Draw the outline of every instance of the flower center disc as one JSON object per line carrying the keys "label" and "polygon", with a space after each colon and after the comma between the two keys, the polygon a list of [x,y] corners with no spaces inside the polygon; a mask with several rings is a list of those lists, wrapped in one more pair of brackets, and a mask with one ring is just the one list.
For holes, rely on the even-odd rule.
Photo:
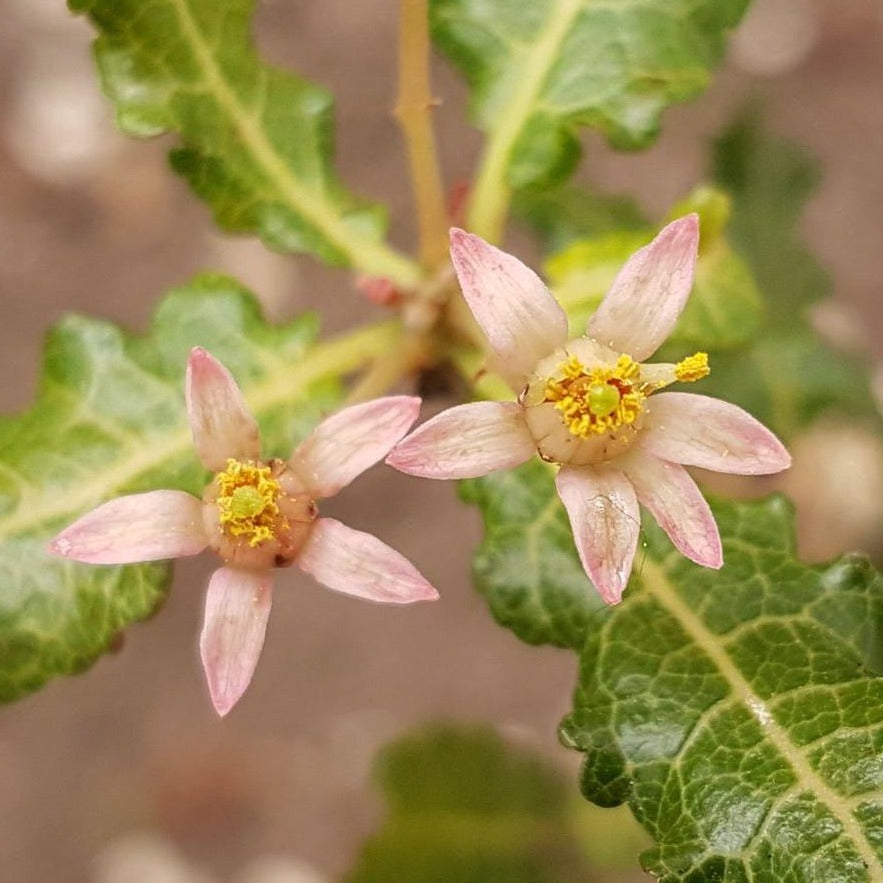
{"label": "flower center disc", "polygon": [[231,537],[244,538],[252,548],[274,538],[279,509],[277,501],[280,493],[279,483],[274,479],[270,468],[251,462],[228,459],[225,470],[216,475],[218,489],[217,504],[219,525]]}
{"label": "flower center disc", "polygon": [[246,485],[235,488],[230,498],[229,510],[232,516],[237,519],[252,519],[261,513],[267,504],[265,499],[257,488],[251,485]]}
{"label": "flower center disc", "polygon": [[605,434],[634,423],[642,413],[645,396],[639,384],[640,366],[627,355],[621,355],[614,365],[602,365],[589,369],[574,355],[558,366],[559,377],[549,379],[546,384],[545,401],[554,403],[555,408],[561,413],[563,422],[571,434],[583,439]]}

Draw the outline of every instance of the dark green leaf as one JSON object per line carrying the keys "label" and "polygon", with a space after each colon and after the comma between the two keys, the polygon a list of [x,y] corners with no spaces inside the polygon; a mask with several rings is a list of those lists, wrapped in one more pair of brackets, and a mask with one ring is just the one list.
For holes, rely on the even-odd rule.
{"label": "dark green leaf", "polygon": [[352,196],[340,184],[330,166],[333,144],[332,99],[328,92],[291,74],[268,67],[257,56],[250,35],[250,21],[254,0],[158,0],[146,4],[137,0],[68,0],[71,11],[87,14],[101,33],[94,46],[105,89],[115,104],[120,128],[131,135],[145,137],[172,131],[179,135],[183,146],[172,154],[173,165],[213,209],[218,224],[225,229],[259,234],[270,246],[285,251],[311,251],[331,263],[348,265],[407,284],[418,278],[415,266],[380,242],[385,226],[385,211]]}
{"label": "dark green leaf", "polygon": [[844,354],[826,346],[812,330],[796,321],[791,329],[781,327],[764,330],[751,345],[730,353],[723,352],[712,354],[712,374],[701,382],[701,392],[739,404],[785,439],[792,439],[801,430],[822,416],[832,412],[847,415],[850,422],[879,420],[869,386],[868,367],[860,357]]}
{"label": "dark green leaf", "polygon": [[[253,298],[230,279],[206,275],[171,293],[159,306],[149,335],[130,337],[107,323],[70,315],[49,333],[38,400],[28,412],[0,420],[0,700],[9,700],[35,689],[54,675],[82,670],[106,649],[123,627],[150,614],[165,598],[168,569],[162,565],[107,567],[81,565],[56,558],[45,551],[46,542],[59,529],[101,501],[123,493],[170,487],[200,494],[207,477],[192,450],[183,403],[183,378],[188,351],[197,344],[206,347],[226,364],[237,378],[262,427],[266,454],[287,455],[293,445],[338,398],[337,376],[355,368],[332,343],[312,347],[318,324],[310,315],[276,328],[265,323]],[[391,339],[381,328],[375,330],[382,347],[389,347]]]}
{"label": "dark green leaf", "polygon": [[571,883],[590,879],[567,819],[568,789],[562,777],[544,761],[523,751],[512,750],[497,736],[487,731],[440,727],[397,741],[382,753],[378,766],[379,779],[387,799],[388,815],[382,830],[365,846],[355,871],[346,877],[347,883],[485,883]]}
{"label": "dark green leaf", "polygon": [[[883,880],[883,677],[883,599],[883,581],[865,559],[853,556],[822,567],[804,566],[794,557],[791,508],[782,500],[714,506],[724,545],[725,565],[720,572],[697,567],[676,553],[660,530],[645,516],[633,577],[621,605],[602,610],[584,576],[579,596],[579,565],[549,468],[537,461],[513,473],[498,473],[469,483],[467,493],[482,509],[487,535],[475,561],[479,585],[497,617],[522,637],[576,647],[582,626],[581,674],[572,712],[562,725],[563,740],[587,755],[581,784],[587,797],[605,807],[627,802],[658,845],[643,858],[648,870],[668,883],[702,883],[712,880],[764,883],[839,883]],[[519,548],[506,540],[517,531],[526,532],[531,541]],[[552,618],[546,611],[579,610],[578,616]],[[505,560],[505,569],[489,571],[486,561]]]}
{"label": "dark green leaf", "polygon": [[715,143],[712,158],[713,176],[732,196],[733,206],[730,228],[734,243],[750,263],[769,307],[769,323],[789,325],[813,303],[830,293],[830,281],[818,262],[799,237],[799,222],[807,201],[818,185],[820,178],[815,162],[799,147],[764,134],[758,113],[749,112],[738,118]]}
{"label": "dark green leaf", "polygon": [[460,482],[460,490],[463,500],[478,505],[484,518],[485,535],[473,558],[473,575],[476,587],[487,601],[496,620],[526,642],[578,649],[582,645],[589,620],[604,612],[604,606],[595,592],[591,591],[580,563],[575,557],[572,536],[566,515],[556,495],[549,496],[549,468],[536,459],[514,471],[498,472],[486,477]]}

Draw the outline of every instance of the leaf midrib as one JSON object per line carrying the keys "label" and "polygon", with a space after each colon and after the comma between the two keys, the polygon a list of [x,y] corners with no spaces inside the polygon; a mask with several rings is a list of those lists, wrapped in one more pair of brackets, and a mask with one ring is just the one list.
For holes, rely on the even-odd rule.
{"label": "leaf midrib", "polygon": [[338,211],[322,194],[304,186],[292,172],[267,138],[254,115],[242,104],[213,55],[190,10],[188,0],[170,0],[179,22],[183,38],[190,46],[206,84],[230,120],[259,167],[276,186],[284,200],[318,229],[351,263],[367,272],[392,277],[405,286],[416,284],[420,278],[419,268],[410,260],[394,252],[383,243],[366,238],[345,224]]}
{"label": "leaf midrib", "polygon": [[560,47],[568,33],[573,22],[585,4],[585,0],[561,0],[552,12],[544,29],[533,47],[518,79],[520,85],[503,112],[497,114],[497,125],[488,139],[469,210],[470,229],[479,234],[493,240],[499,239],[501,220],[498,202],[509,189],[505,184],[505,173],[513,147],[535,107],[538,95],[557,57]]}
{"label": "leaf midrib", "polygon": [[777,721],[767,706],[726,652],[718,637],[708,630],[704,623],[681,599],[662,567],[649,559],[644,566],[642,581],[645,590],[673,616],[680,626],[715,665],[737,699],[745,705],[758,722],[768,740],[791,767],[796,779],[817,796],[842,826],[843,834],[849,837],[868,871],[868,880],[874,883],[883,883],[883,866],[864,832],[850,810],[849,803],[830,788],[811,766],[805,756]]}
{"label": "leaf midrib", "polygon": [[[93,474],[90,479],[47,495],[44,489],[37,487],[38,494],[22,494],[14,511],[0,521],[0,541],[31,531],[42,525],[54,523],[67,516],[78,515],[88,507],[109,496],[141,475],[184,453],[193,446],[182,412],[182,425],[180,430],[167,436],[164,441],[156,437],[143,440],[143,444],[109,468]],[[275,371],[270,371],[260,382],[244,387],[243,391],[251,409],[258,416],[276,406],[300,399],[311,385],[325,377],[345,375],[357,369],[368,359],[395,347],[400,328],[396,321],[371,326],[313,347],[297,361],[297,370],[293,372],[290,364],[279,362]]]}

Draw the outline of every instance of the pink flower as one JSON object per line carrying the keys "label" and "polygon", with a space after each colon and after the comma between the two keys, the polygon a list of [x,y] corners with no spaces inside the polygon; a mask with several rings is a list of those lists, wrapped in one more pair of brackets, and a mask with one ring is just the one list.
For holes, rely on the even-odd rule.
{"label": "pink flower", "polygon": [[676,364],[644,364],[672,331],[692,287],[699,237],[697,216],[691,215],[668,224],[651,243],[630,257],[589,323],[587,335],[568,342],[567,317],[539,277],[516,258],[461,230],[451,230],[451,256],[467,303],[488,339],[494,366],[518,394],[516,402],[481,401],[453,407],[420,426],[393,450],[386,462],[405,473],[440,479],[468,478],[519,465],[536,453],[558,467],[556,487],[568,514],[582,566],[606,603],[618,603],[629,579],[639,534],[639,503],[649,510],[677,548],[690,560],[713,569],[723,565],[719,533],[709,507],[684,465],[737,474],[772,474],[790,466],[790,455],[771,432],[738,407],[710,397],[677,392],[657,393],[670,383],[696,381],[708,374],[707,354],[697,353]]}
{"label": "pink flower", "polygon": [[187,409],[194,445],[201,462],[216,474],[200,499],[178,490],[161,490],[125,496],[104,503],[59,533],[48,547],[57,555],[92,564],[122,564],[195,555],[209,545],[225,562],[210,578],[199,648],[214,708],[223,716],[234,706],[249,684],[262,649],[271,604],[273,568],[295,564],[331,589],[370,600],[398,604],[438,598],[437,592],[405,558],[373,536],[352,529],[331,518],[319,518],[315,500],[332,496],[384,456],[408,430],[418,415],[421,399],[407,396],[387,397],[346,408],[322,421],[286,460],[261,460],[259,429],[228,369],[203,349],[194,347],[188,362],[186,386]]}

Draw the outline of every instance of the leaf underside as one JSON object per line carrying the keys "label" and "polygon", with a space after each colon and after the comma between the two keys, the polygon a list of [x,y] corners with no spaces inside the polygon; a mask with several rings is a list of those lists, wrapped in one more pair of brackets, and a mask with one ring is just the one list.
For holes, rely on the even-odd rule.
{"label": "leaf underside", "polygon": [[259,234],[269,245],[283,251],[309,251],[334,264],[354,264],[369,272],[410,274],[407,262],[390,255],[379,242],[386,226],[385,211],[349,194],[340,184],[330,165],[333,151],[332,99],[328,92],[292,74],[264,65],[255,52],[249,29],[254,0],[155,0],[148,4],[132,0],[68,0],[71,11],[87,14],[100,33],[94,48],[105,90],[114,103],[119,127],[128,134],[143,137],[175,131],[182,145],[172,153],[172,165],[211,206],[217,222],[223,229]]}
{"label": "leaf underside", "polygon": [[[481,507],[487,534],[476,558],[476,581],[497,619],[525,640],[579,648],[582,668],[572,711],[562,723],[562,740],[586,755],[581,785],[588,799],[609,807],[626,801],[658,845],[642,857],[646,869],[664,881],[691,883],[713,880],[764,883],[839,883],[883,880],[883,677],[883,581],[865,559],[852,555],[824,567],[805,566],[794,558],[791,509],[782,499],[713,505],[724,543],[725,565],[719,572],[700,568],[678,555],[648,515],[642,523],[643,542],[623,604],[603,610],[585,576],[578,594],[580,567],[549,468],[537,461],[513,472],[467,482],[464,494]],[[514,531],[527,531],[528,541],[520,548],[510,541]],[[490,565],[505,558],[505,569]]]}
{"label": "leaf underside", "polygon": [[708,85],[711,69],[721,57],[727,32],[739,22],[749,0],[633,0],[624,3],[607,0],[538,0],[527,4],[518,0],[431,0],[430,9],[433,38],[464,74],[472,87],[472,112],[477,125],[501,145],[506,154],[507,181],[514,189],[566,177],[577,162],[580,150],[575,132],[582,124],[600,129],[617,148],[646,147],[658,133],[660,114],[668,105],[695,97]]}
{"label": "leaf underside", "polygon": [[266,325],[252,296],[230,279],[206,275],[169,294],[159,306],[149,334],[131,337],[108,323],[70,315],[49,332],[38,399],[30,411],[0,419],[0,701],[8,701],[39,688],[49,677],[83,670],[111,645],[122,628],[151,614],[166,598],[168,565],[96,566],[78,564],[47,554],[46,542],[62,527],[99,502],[119,494],[172,487],[200,495],[208,477],[194,455],[185,418],[183,391],[184,370],[190,347],[205,346],[232,370],[261,423],[267,453],[284,455],[339,395],[334,381],[311,375],[305,361],[318,326],[311,315],[277,327]]}

